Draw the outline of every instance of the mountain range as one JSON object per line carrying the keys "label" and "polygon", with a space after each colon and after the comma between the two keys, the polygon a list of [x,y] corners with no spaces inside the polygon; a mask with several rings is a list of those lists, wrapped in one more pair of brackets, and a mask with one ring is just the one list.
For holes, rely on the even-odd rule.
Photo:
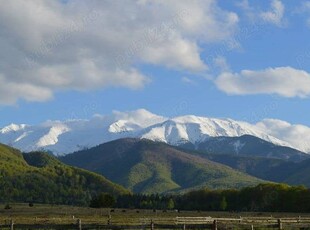
{"label": "mountain range", "polygon": [[[285,183],[292,185],[304,185],[310,188],[310,159],[293,158],[296,160],[278,158],[261,154],[247,154],[243,155],[218,153],[210,153],[203,151],[191,150],[173,146],[160,142],[156,142],[145,139],[140,139],[126,138],[113,141],[88,149],[76,152],[58,158],[64,163],[98,173],[134,192],[139,193],[153,193],[180,192],[207,187],[212,189],[233,188],[238,188],[256,184],[265,181]],[[269,147],[270,143],[264,143]]]}
{"label": "mountain range", "polygon": [[[93,195],[103,191],[114,195],[132,192],[137,193],[182,193],[203,188],[218,189],[228,189],[252,186],[269,181],[298,185],[302,184],[310,187],[310,177],[308,177],[310,170],[310,159],[302,160],[283,159],[272,157],[249,155],[217,153],[187,149],[145,139],[133,138],[125,138],[102,144],[92,148],[83,150],[57,158],[48,153],[40,152],[23,153],[6,145],[0,145],[0,166],[1,186],[0,193],[2,202],[12,201],[29,202],[46,202],[87,205]],[[289,148],[273,145],[266,141],[267,146],[278,148]],[[254,137],[254,141],[263,141]],[[243,136],[239,138],[250,138]],[[249,136],[252,141],[253,137]]]}
{"label": "mountain range", "polygon": [[[303,146],[297,146],[292,142],[288,142],[271,135],[259,126],[244,122],[227,119],[209,118],[190,115],[171,118],[162,117],[142,109],[130,112],[116,112],[107,116],[97,115],[88,120],[48,121],[39,125],[12,124],[0,129],[0,142],[7,145],[1,145],[0,154],[3,163],[0,175],[10,180],[5,180],[9,188],[15,191],[13,184],[18,180],[20,190],[26,190],[25,194],[29,194],[28,188],[37,187],[40,182],[52,191],[59,185],[63,188],[61,197],[65,197],[72,190],[81,197],[84,190],[87,192],[86,199],[90,199],[92,193],[103,191],[119,193],[131,191],[137,193],[178,193],[207,187],[213,189],[237,188],[254,185],[267,181],[278,182],[283,182],[295,185],[303,184],[310,187],[310,177],[306,176],[310,170],[310,155]],[[9,191],[2,191],[3,195],[12,194],[17,198],[19,193]],[[45,184],[51,180],[51,187]],[[80,181],[80,185],[73,181]],[[23,181],[27,182],[26,186]]]}
{"label": "mountain range", "polygon": [[[240,137],[245,135],[255,137],[275,145],[296,149],[297,155],[303,152],[310,152],[310,149],[283,140],[275,136],[270,135],[263,129],[256,125],[245,122],[228,119],[209,118],[190,115],[172,118],[167,118],[153,114],[143,109],[129,112],[115,112],[110,115],[95,115],[91,120],[81,120],[77,119],[62,121],[48,121],[38,125],[12,124],[0,129],[0,142],[19,149],[26,152],[41,150],[48,151],[56,155],[63,155],[77,151],[87,149],[98,145],[104,143],[122,138],[134,138],[147,139],[165,143],[176,146],[181,146],[188,145],[195,149],[198,149],[207,146],[216,139],[216,143],[224,137]],[[233,151],[241,151],[245,144],[239,139],[232,143],[233,139],[229,139]]]}

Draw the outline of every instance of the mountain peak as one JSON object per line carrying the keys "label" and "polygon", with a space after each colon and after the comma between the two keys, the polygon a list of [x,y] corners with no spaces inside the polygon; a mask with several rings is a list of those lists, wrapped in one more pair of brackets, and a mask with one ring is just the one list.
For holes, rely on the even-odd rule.
{"label": "mountain peak", "polygon": [[0,133],[4,134],[9,132],[13,132],[11,131],[15,132],[26,128],[27,126],[26,124],[22,124],[18,125],[18,124],[11,123],[10,125],[3,127],[5,128],[0,129]]}
{"label": "mountain peak", "polygon": [[119,120],[126,120],[126,121],[134,123],[144,128],[151,125],[161,122],[162,122],[168,118],[154,114],[149,111],[145,109],[140,109],[136,110],[123,112],[117,111],[113,111],[113,115],[116,121]]}
{"label": "mountain peak", "polygon": [[109,126],[109,132],[113,133],[117,133],[128,132],[133,131],[140,128],[140,126],[134,123],[124,120],[117,120],[119,121],[115,122]]}

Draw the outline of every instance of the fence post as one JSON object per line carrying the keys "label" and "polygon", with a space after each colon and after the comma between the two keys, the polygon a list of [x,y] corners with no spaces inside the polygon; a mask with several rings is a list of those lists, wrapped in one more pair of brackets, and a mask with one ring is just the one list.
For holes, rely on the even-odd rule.
{"label": "fence post", "polygon": [[254,230],[254,226],[252,224],[251,226],[251,230]]}
{"label": "fence post", "polygon": [[81,219],[79,219],[77,220],[78,230],[82,230],[82,223]]}
{"label": "fence post", "polygon": [[154,230],[154,223],[152,218],[151,221],[151,230]]}
{"label": "fence post", "polygon": [[10,223],[10,230],[14,230],[14,222],[11,218]]}
{"label": "fence post", "polygon": [[112,224],[111,223],[111,215],[109,213],[108,218],[108,225]]}
{"label": "fence post", "polygon": [[213,230],[217,230],[217,220],[214,220],[213,223]]}
{"label": "fence post", "polygon": [[186,226],[187,225],[183,224],[183,230],[186,230]]}
{"label": "fence post", "polygon": [[283,225],[282,224],[281,219],[278,219],[278,229],[281,230],[283,229]]}

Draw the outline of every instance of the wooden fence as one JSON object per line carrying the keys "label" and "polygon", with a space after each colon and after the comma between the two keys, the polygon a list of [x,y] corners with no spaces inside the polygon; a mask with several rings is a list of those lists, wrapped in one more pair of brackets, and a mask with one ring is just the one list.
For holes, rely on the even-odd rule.
{"label": "wooden fence", "polygon": [[0,224],[0,229],[6,230],[33,229],[49,229],[70,230],[68,229],[77,230],[108,229],[118,230],[125,229],[148,229],[152,230],[157,229],[178,229],[182,230],[191,229],[210,229],[214,230],[227,229],[247,229],[252,230],[256,228],[266,228],[282,230],[283,229],[310,229],[310,218],[304,218],[300,217],[294,218],[283,218],[279,219],[270,217],[251,217],[229,218],[196,217],[178,217],[174,218],[151,218],[153,219],[144,218],[132,220],[128,219],[128,224],[113,222],[110,218],[106,224],[87,223],[83,223],[81,219],[78,219],[76,223],[66,224],[46,224],[42,223],[30,224],[14,223],[14,221],[10,219],[10,223]]}

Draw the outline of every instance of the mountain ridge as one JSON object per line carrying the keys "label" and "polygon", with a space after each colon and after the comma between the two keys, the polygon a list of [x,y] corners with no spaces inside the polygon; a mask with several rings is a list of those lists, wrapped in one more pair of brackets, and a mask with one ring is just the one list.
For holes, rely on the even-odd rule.
{"label": "mountain ridge", "polygon": [[51,152],[56,155],[63,155],[84,149],[90,148],[103,143],[122,138],[144,138],[156,141],[159,141],[173,145],[178,145],[186,143],[198,144],[206,140],[211,137],[238,137],[244,135],[251,135],[280,146],[285,146],[297,149],[290,144],[266,133],[259,128],[249,123],[230,119],[224,119],[201,117],[192,115],[169,118],[153,114],[146,110],[141,109],[136,111],[124,112],[115,112],[111,115],[104,116],[99,114],[88,120],[48,121],[39,125],[32,126],[23,124],[21,125],[12,124],[0,129],[0,142],[1,142],[26,152],[42,150]]}
{"label": "mountain ridge", "polygon": [[202,142],[195,146],[187,145],[183,146],[184,148],[197,150],[203,152],[211,154],[234,155],[240,156],[255,157],[261,157],[279,159],[291,161],[295,162],[299,162],[310,158],[310,155],[304,153],[295,149],[289,147],[283,146],[279,146],[254,136],[248,135],[244,135],[239,137],[212,137],[203,142]]}

